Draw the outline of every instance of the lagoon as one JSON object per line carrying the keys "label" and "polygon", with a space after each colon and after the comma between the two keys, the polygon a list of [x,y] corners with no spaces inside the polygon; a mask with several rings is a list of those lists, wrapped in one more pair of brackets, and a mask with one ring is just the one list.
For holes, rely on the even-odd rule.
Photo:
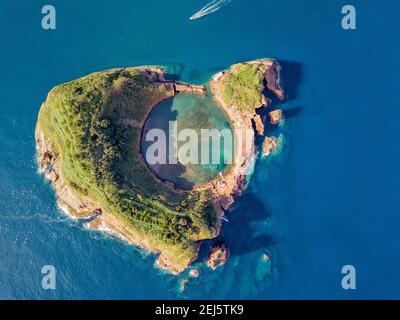
{"label": "lagoon", "polygon": [[[205,129],[222,131],[227,130],[231,131],[231,127],[227,119],[222,111],[216,104],[209,95],[205,96],[190,94],[180,94],[180,95],[162,102],[153,109],[145,123],[141,146],[141,151],[143,155],[147,154],[148,149],[155,141],[146,139],[153,129],[158,129],[165,133],[168,138],[172,136],[172,127],[171,123],[176,123],[177,136],[186,129],[191,129],[196,134],[198,145],[192,146],[198,150],[197,155],[188,153],[189,157],[197,157],[188,163],[183,165],[179,158],[177,164],[167,161],[167,163],[150,164],[149,167],[160,179],[172,182],[178,187],[184,189],[189,189],[196,185],[209,182],[218,176],[219,173],[227,169],[229,165],[228,161],[231,159],[232,150],[223,139],[215,143],[220,143],[218,161],[212,161],[213,151],[218,151],[209,143],[209,150],[202,150],[202,139],[206,138],[201,131]],[[177,140],[176,155],[186,143],[190,143],[191,139],[184,140],[173,139],[168,139],[166,151],[173,148],[170,142]],[[208,151],[209,155],[209,161],[201,161],[202,151]],[[171,160],[168,156],[164,156],[167,160]]]}

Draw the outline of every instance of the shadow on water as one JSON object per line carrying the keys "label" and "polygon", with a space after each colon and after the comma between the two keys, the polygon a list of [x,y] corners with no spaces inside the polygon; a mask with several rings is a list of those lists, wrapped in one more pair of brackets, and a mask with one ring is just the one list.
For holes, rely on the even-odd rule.
{"label": "shadow on water", "polygon": [[[257,114],[268,118],[268,113],[273,110],[282,107],[285,119],[290,119],[298,116],[302,112],[302,107],[299,106],[290,108],[283,107],[288,103],[293,101],[297,99],[299,94],[298,95],[299,86],[303,78],[303,68],[301,63],[291,61],[283,60],[278,60],[282,68],[281,73],[282,82],[282,86],[285,92],[285,99],[282,101],[278,99],[275,95],[267,90],[264,91],[264,93],[267,97],[271,99],[271,105],[267,108],[261,108],[257,110]],[[277,130],[275,127],[267,125],[265,128],[265,136]]]}
{"label": "shadow on water", "polygon": [[254,223],[260,223],[269,219],[270,216],[264,204],[258,200],[255,196],[250,193],[245,193],[242,197],[238,199],[236,204],[232,209],[233,212],[229,218],[229,222],[225,224],[221,236],[225,238],[230,249],[230,255],[241,255],[253,252],[261,249],[267,249],[275,243],[274,239],[270,236],[266,235],[255,235],[255,228],[251,225]]}
{"label": "shadow on water", "polygon": [[[273,93],[266,89],[262,93],[271,100],[271,105],[267,108],[259,108],[256,113],[262,116],[268,116],[269,112],[297,99],[298,95],[299,86],[303,78],[303,73],[302,64],[295,62],[291,61],[279,60],[282,68],[281,73],[282,82],[282,86],[285,92],[285,99],[282,101],[277,98]],[[290,109],[284,108],[285,118],[289,119],[294,117],[298,115],[301,111],[302,107],[295,107]]]}
{"label": "shadow on water", "polygon": [[[237,256],[268,249],[276,243],[276,239],[268,234],[257,234],[257,229],[254,224],[263,223],[267,223],[270,216],[266,207],[257,197],[249,192],[245,192],[242,196],[237,198],[235,203],[231,209],[232,213],[228,214],[229,222],[225,222],[218,239],[226,242],[230,250],[231,256]],[[281,101],[266,91],[267,96],[271,98],[271,107],[259,109],[260,115],[265,116],[272,110],[297,99],[298,95],[298,89],[303,76],[302,66],[300,63],[288,61],[280,61],[282,68],[282,84],[286,94],[285,100]],[[184,165],[162,165],[152,170],[156,172],[162,172],[162,178],[173,182],[178,186],[185,189],[190,189],[194,184],[181,176],[187,171]],[[169,99],[166,106],[164,101],[163,108],[168,108],[169,112],[162,115],[162,123],[176,120],[178,116],[178,112],[172,109],[173,99]],[[218,240],[213,239],[205,241],[199,254],[200,261],[204,261],[209,254],[210,246]],[[288,119],[298,116],[302,109],[301,107],[293,107],[291,108],[284,108],[285,118]],[[274,126],[266,126],[266,134],[276,129]],[[149,121],[146,121],[145,129],[157,127],[153,122],[147,127]],[[192,72],[191,77],[194,78],[200,76]]]}
{"label": "shadow on water", "polygon": [[301,112],[302,111],[302,107],[292,107],[294,108],[286,109],[285,108],[284,115],[285,113],[285,118],[288,119],[297,117]]}
{"label": "shadow on water", "polygon": [[216,241],[221,240],[226,243],[229,248],[231,256],[239,256],[258,251],[260,249],[266,250],[275,244],[275,239],[268,235],[255,235],[256,231],[252,224],[257,223],[262,223],[268,220],[270,216],[264,204],[251,194],[246,192],[242,197],[238,198],[232,208],[230,213],[228,214],[229,222],[224,222],[224,224],[220,236],[216,239],[204,241],[199,254],[199,260],[204,261],[206,260],[210,251],[210,248]]}
{"label": "shadow on water", "polygon": [[[252,194],[247,191],[244,195],[236,199],[236,201],[232,209],[232,213],[228,214],[229,222],[225,222],[220,235],[217,240],[224,240],[229,247],[231,256],[243,255],[261,250],[259,249],[267,250],[276,243],[276,238],[266,234],[257,235],[254,223],[261,223],[266,222],[271,217],[265,205]],[[281,101],[268,91],[264,93],[272,100],[271,105],[267,108],[261,108],[256,111],[261,116],[268,116],[269,112],[298,98],[298,89],[303,77],[302,64],[290,61],[279,61],[282,67],[282,85],[286,94],[285,100]],[[284,108],[284,114],[286,119],[297,117],[302,110],[302,107],[293,107],[291,108]],[[199,258],[204,261],[207,257],[211,246],[217,239],[212,240],[206,241],[200,252]],[[276,126],[267,125],[265,129],[265,135],[277,130]],[[262,143],[264,137],[256,137],[256,145]]]}
{"label": "shadow on water", "polygon": [[283,103],[298,99],[298,90],[299,86],[302,81],[303,77],[303,68],[301,63],[290,61],[280,60],[279,62],[282,68],[281,73],[282,82],[286,97]]}
{"label": "shadow on water", "polygon": [[282,101],[277,98],[273,93],[266,90],[263,93],[272,100],[271,106],[278,106],[289,102],[298,99],[298,94],[299,86],[302,81],[303,77],[303,68],[301,63],[291,61],[283,60],[279,60],[281,67],[281,84],[285,92],[285,99]]}
{"label": "shadow on water", "polygon": [[157,64],[163,66],[165,69],[165,75],[164,75],[167,80],[177,81],[181,80],[182,76],[183,73],[186,67],[185,64],[177,62],[166,62]]}

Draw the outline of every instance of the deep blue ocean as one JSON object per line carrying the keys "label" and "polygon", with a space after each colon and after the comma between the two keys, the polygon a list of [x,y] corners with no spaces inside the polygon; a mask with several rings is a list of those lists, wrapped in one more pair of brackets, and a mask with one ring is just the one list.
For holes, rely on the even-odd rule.
{"label": "deep blue ocean", "polygon": [[[351,298],[400,298],[400,184],[400,153],[398,147],[400,112],[399,50],[400,2],[395,0],[302,0],[236,0],[215,13],[195,21],[187,19],[206,4],[208,0],[190,0],[50,1],[57,8],[57,30],[45,31],[41,27],[43,1],[34,0],[26,1],[0,1],[0,298],[37,299],[65,298],[105,299],[240,298],[246,299]],[[281,61],[287,98],[281,106],[286,112],[284,152],[278,157],[260,161],[246,193],[237,200],[220,235],[231,249],[231,257],[227,264],[212,273],[203,263],[210,243],[204,243],[199,262],[195,263],[201,274],[199,278],[190,280],[184,292],[178,290],[187,273],[175,278],[154,267],[155,257],[102,234],[87,230],[58,211],[52,187],[38,175],[35,160],[34,130],[40,105],[52,87],[95,71],[116,67],[149,64],[168,64],[176,67],[183,81],[196,81],[234,63],[263,57],[273,57]],[[341,28],[341,8],[349,2],[357,8],[357,30],[346,31]],[[357,289],[345,291],[341,288],[342,265],[352,264],[357,270]],[[41,287],[42,265],[54,265],[57,271],[57,289],[45,291]],[[263,252],[269,252],[270,260],[267,264],[262,259]]]}

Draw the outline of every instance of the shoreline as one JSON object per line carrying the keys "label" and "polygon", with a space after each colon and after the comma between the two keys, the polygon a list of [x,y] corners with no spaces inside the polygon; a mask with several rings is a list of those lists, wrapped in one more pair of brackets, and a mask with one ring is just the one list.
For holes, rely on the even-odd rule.
{"label": "shoreline", "polygon": [[[61,155],[55,151],[60,149],[49,138],[45,136],[38,121],[35,133],[37,162],[41,173],[50,181],[56,193],[58,206],[72,219],[88,219],[87,227],[92,230],[104,232],[117,237],[131,245],[137,246],[145,251],[158,255],[155,264],[159,267],[175,275],[185,270],[191,263],[197,259],[202,240],[194,242],[196,254],[181,267],[177,267],[173,257],[166,252],[167,248],[162,248],[147,236],[131,227],[122,215],[112,213],[95,201],[86,196],[76,193],[65,181],[62,174],[61,161]],[[175,192],[201,191],[208,190],[212,193],[212,203],[218,220],[215,233],[219,235],[222,224],[221,218],[234,202],[234,197],[240,195],[246,187],[246,172],[254,160],[257,153],[254,136],[251,142],[252,144],[249,152],[239,152],[235,151],[232,163],[225,173],[204,184],[195,186],[190,190],[182,190],[178,188],[171,182],[161,180],[148,166],[140,150],[144,124],[152,111],[158,104],[181,93],[200,94],[206,95],[206,89],[204,85],[192,85],[165,79],[165,70],[160,67],[147,67],[137,68],[133,67],[117,69],[122,71],[132,69],[145,73],[153,81],[172,85],[166,96],[145,110],[145,115],[137,127],[142,131],[134,145],[140,160],[144,163],[155,179]],[[243,131],[250,129],[254,131],[252,121],[255,115],[245,114],[226,105],[221,97],[217,87],[219,81],[223,81],[230,69],[224,75],[217,80],[214,75],[210,81],[210,85],[212,98],[225,114],[234,132],[235,140],[240,138],[237,136],[238,130]],[[268,62],[274,64],[275,60],[264,60]],[[279,69],[275,80],[279,81]],[[242,134],[242,138],[246,136]]]}
{"label": "shoreline", "polygon": [[[148,253],[158,255],[155,264],[159,267],[175,275],[179,274],[187,268],[192,262],[198,258],[198,251],[200,247],[200,241],[196,241],[195,245],[197,254],[189,260],[183,268],[177,268],[173,256],[167,254],[167,249],[161,248],[151,239],[146,235],[134,230],[120,214],[113,214],[102,205],[86,196],[76,193],[65,181],[62,174],[61,163],[61,155],[55,151],[60,148],[48,138],[44,135],[39,122],[35,128],[36,158],[40,173],[50,182],[55,191],[57,199],[57,206],[61,210],[70,218],[74,220],[85,219],[93,219],[85,225],[89,229],[107,233],[112,236],[116,236],[129,244],[140,248]],[[147,75],[155,82],[163,83],[172,85],[168,95],[161,99],[151,106],[146,109],[144,120],[138,125],[142,131],[143,125],[151,111],[160,103],[181,93],[192,93],[194,92],[199,93],[205,90],[204,86],[197,86],[178,82],[178,91],[175,86],[176,82],[164,79],[165,71],[160,67],[133,68],[117,68],[111,69],[122,71],[132,69],[139,71]],[[185,192],[179,191],[173,186],[165,183],[153,175],[159,182],[168,187],[175,192]],[[140,152],[137,152],[141,161],[147,166],[145,161]],[[137,139],[135,148],[140,148],[140,139]],[[94,212],[99,208],[102,208],[99,215]]]}
{"label": "shoreline", "polygon": [[[212,97],[215,102],[221,109],[230,123],[234,134],[235,149],[239,140],[241,140],[240,145],[240,150],[235,150],[232,162],[229,168],[225,171],[223,177],[219,176],[206,184],[195,186],[193,190],[202,190],[206,189],[211,190],[214,194],[220,207],[225,211],[229,210],[230,206],[234,203],[234,198],[241,195],[246,188],[246,183],[247,171],[254,163],[258,152],[258,148],[255,144],[255,139],[257,131],[256,126],[256,120],[259,116],[255,113],[243,113],[234,106],[229,106],[224,102],[218,89],[218,84],[224,81],[229,74],[240,64],[235,64],[228,69],[215,74],[210,81],[210,85]],[[277,96],[280,100],[284,99],[284,92],[280,85],[280,74],[281,68],[277,60],[271,59],[260,59],[244,63],[250,64],[262,62],[266,68],[264,78],[267,83],[263,87],[269,90]],[[246,131],[252,131],[254,135],[249,146],[245,145],[249,142],[246,138]],[[269,106],[261,101],[259,108]]]}

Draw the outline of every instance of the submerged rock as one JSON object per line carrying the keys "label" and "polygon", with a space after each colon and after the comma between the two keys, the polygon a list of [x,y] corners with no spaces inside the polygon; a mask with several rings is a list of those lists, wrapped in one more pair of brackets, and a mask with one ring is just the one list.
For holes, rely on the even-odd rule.
{"label": "submerged rock", "polygon": [[266,284],[270,281],[271,281],[272,272],[272,268],[271,259],[269,253],[265,252],[264,252],[258,261],[255,271],[255,278],[257,282],[262,282]]}
{"label": "submerged rock", "polygon": [[268,253],[266,252],[264,252],[262,256],[262,258],[264,262],[268,262],[270,259],[270,257]]}
{"label": "submerged rock", "polygon": [[278,139],[275,137],[266,137],[263,145],[262,152],[262,156],[265,157],[269,156],[270,154],[278,149]]}
{"label": "submerged rock", "polygon": [[199,275],[200,274],[198,269],[194,268],[195,269],[191,269],[189,272],[189,275],[193,278],[197,278]]}
{"label": "submerged rock", "polygon": [[186,287],[189,281],[188,279],[182,279],[179,286],[179,292],[181,292],[181,293],[186,290]]}
{"label": "submerged rock", "polygon": [[212,246],[210,254],[208,258],[207,263],[208,267],[209,267],[214,270],[225,263],[228,260],[229,256],[229,252],[228,248],[225,243],[221,242],[223,241],[218,241]]}

